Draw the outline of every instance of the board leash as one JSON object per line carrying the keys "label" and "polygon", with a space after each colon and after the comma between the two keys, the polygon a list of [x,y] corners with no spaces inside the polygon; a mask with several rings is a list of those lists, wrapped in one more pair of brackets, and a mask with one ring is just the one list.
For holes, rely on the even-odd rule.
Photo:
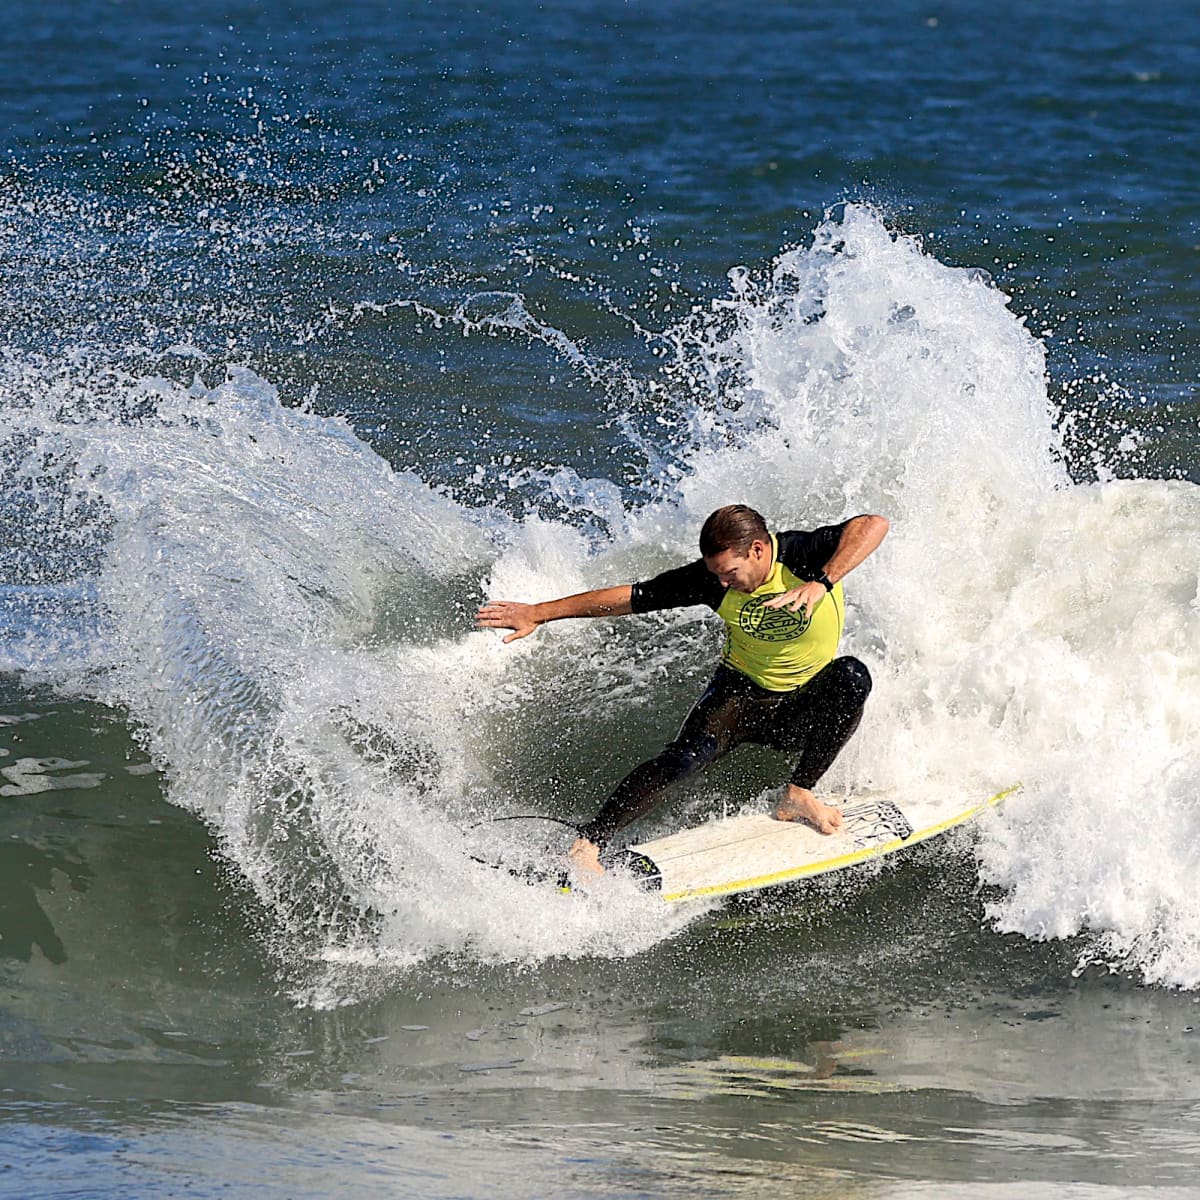
{"label": "board leash", "polygon": [[[570,880],[569,872],[565,868],[556,873],[552,870],[543,871],[531,866],[519,869],[501,863],[490,861],[473,854],[468,854],[469,860],[492,869],[504,871],[510,875],[532,886],[552,881],[557,890],[565,894],[573,891]],[[561,825],[579,834],[579,828],[569,821],[540,814],[512,814],[502,816],[485,818],[468,827],[468,831],[477,829],[485,825],[511,821],[527,820],[536,820]]]}
{"label": "board leash", "polygon": [[[659,868],[648,857],[630,848],[625,848],[614,853],[603,856],[609,864],[625,868],[643,890],[661,890],[661,878]],[[520,869],[469,854],[468,858],[473,862],[503,871],[531,885],[553,882],[557,890],[563,893],[571,893],[574,889],[571,883],[569,871],[564,868],[556,873],[552,870],[540,870],[532,866]],[[539,814],[512,814],[503,816],[486,818],[466,828],[473,830],[489,824],[518,820],[537,820],[561,825],[582,836],[582,831],[572,822]]]}

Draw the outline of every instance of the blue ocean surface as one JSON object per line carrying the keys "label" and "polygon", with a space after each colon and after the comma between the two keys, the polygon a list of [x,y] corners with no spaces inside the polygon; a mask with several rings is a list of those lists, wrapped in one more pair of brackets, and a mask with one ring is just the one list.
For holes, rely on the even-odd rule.
{"label": "blue ocean surface", "polygon": [[[1200,282],[1200,11],[1181,3],[582,3],[12,3],[0,56],[0,1196],[150,1196],[1190,1196],[1198,1165],[1200,737]],[[968,801],[1023,785],[989,820],[876,868],[733,901],[667,907],[623,877],[565,896],[487,864],[551,860],[629,768],[671,738],[711,672],[721,637],[698,612],[556,624],[508,647],[472,621],[484,599],[538,600],[639,579],[691,558],[706,513],[728,502],[752,503],[778,529],[807,529],[865,511],[890,516],[888,542],[847,580],[846,648],[876,681],[862,726],[823,784],[831,797],[916,788]],[[769,802],[790,770],[784,756],[743,748],[629,831],[636,840]]]}

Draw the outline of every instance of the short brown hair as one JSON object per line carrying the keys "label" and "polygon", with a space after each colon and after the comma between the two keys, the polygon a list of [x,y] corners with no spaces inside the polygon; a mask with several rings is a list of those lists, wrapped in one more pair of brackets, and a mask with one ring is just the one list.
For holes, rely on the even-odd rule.
{"label": "short brown hair", "polygon": [[702,557],[711,557],[728,550],[735,550],[744,556],[755,540],[769,541],[770,536],[764,518],[756,511],[744,505],[727,505],[715,511],[706,519],[700,533],[699,542]]}

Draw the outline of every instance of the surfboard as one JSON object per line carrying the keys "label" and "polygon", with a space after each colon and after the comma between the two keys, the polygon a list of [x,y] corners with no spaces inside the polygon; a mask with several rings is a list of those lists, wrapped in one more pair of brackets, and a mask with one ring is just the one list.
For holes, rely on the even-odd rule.
{"label": "surfboard", "polygon": [[838,871],[906,849],[973,820],[1019,789],[1015,784],[980,802],[965,803],[941,796],[899,792],[862,793],[842,803],[843,825],[835,834],[824,835],[804,823],[779,821],[764,812],[719,819],[664,837],[631,846],[625,861],[647,887],[657,887],[666,903],[754,891]]}

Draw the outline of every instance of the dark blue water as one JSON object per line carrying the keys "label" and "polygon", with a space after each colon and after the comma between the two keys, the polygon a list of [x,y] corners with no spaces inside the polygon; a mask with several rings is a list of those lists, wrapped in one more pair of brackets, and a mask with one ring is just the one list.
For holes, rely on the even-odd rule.
{"label": "dark blue water", "polygon": [[[441,368],[456,369],[424,342],[405,312],[372,322],[321,321],[329,306],[408,299],[453,302],[479,291],[518,290],[550,324],[624,359],[645,360],[629,321],[660,329],[690,303],[720,294],[731,265],[759,265],[807,237],[821,211],[846,199],[868,199],[947,260],[988,268],[1038,329],[1051,329],[1051,372],[1077,403],[1110,390],[1090,378],[1101,370],[1135,411],[1146,396],[1187,431],[1195,359],[1188,331],[1197,306],[1194,123],[1196,36],[1188,5],[1155,5],[1149,21],[1117,5],[1053,5],[1005,13],[967,4],[941,14],[922,5],[807,8],[718,6],[697,22],[684,5],[459,8],[357,4],[336,13],[317,5],[182,18],[164,11],[17,9],[4,57],[10,220],[18,277],[5,289],[30,340],[76,337],[80,324],[161,344],[180,338],[275,363],[274,377],[297,393],[317,381],[330,408],[362,407],[365,370],[373,419],[404,408],[405,384],[452,425]],[[549,380],[547,363],[496,352],[489,408],[520,409],[534,370],[539,394],[574,415],[579,381]],[[1191,468],[1182,446],[1170,435],[1155,457],[1158,474]],[[548,430],[512,413],[534,445],[544,446]],[[315,367],[294,345],[319,327]],[[83,242],[73,205],[93,207]],[[20,221],[22,197],[34,201],[34,220]],[[68,204],[65,223],[46,212]]]}
{"label": "dark blue water", "polygon": [[[1197,576],[1200,15],[1191,4],[675,3],[37,4],[12,0],[0,40],[0,820],[4,820],[0,978],[0,1195],[67,1195],[753,1195],[814,1188],[855,1196],[1187,1194],[1196,1169],[1195,988],[1200,972],[1194,855]],[[882,687],[856,770],[879,781],[961,755],[1023,780],[1043,813],[1018,812],[977,855],[965,841],[877,880],[657,924],[643,911],[550,917],[481,893],[449,831],[507,803],[577,818],[685,710],[705,671],[695,635],[667,626],[570,635],[511,666],[468,633],[472,605],[501,587],[560,592],[657,570],[691,541],[694,511],[736,485],[789,521],[867,503],[896,519],[896,555],[860,586],[855,629]],[[774,784],[768,765],[744,763],[683,803],[695,818]]]}

